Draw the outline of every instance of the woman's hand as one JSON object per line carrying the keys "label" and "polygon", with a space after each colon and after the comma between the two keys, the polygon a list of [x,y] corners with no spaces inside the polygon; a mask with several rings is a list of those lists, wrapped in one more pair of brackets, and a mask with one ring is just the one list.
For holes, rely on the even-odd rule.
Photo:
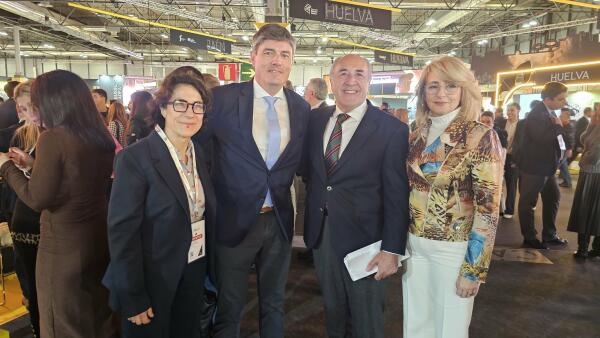
{"label": "woman's hand", "polygon": [[137,325],[148,324],[149,324],[151,320],[154,316],[152,308],[150,308],[145,311],[135,316],[128,318],[129,321]]}
{"label": "woman's hand", "polygon": [[6,162],[10,160],[9,153],[4,153],[0,152],[0,167],[6,163]]}
{"label": "woman's hand", "polygon": [[30,171],[32,169],[34,160],[32,156],[18,148],[12,147],[9,151],[8,155],[18,168],[22,169],[26,171]]}
{"label": "woman's hand", "polygon": [[477,295],[479,289],[480,283],[479,281],[472,281],[464,277],[459,275],[456,282],[456,292],[458,296],[462,298],[466,298],[473,297]]}

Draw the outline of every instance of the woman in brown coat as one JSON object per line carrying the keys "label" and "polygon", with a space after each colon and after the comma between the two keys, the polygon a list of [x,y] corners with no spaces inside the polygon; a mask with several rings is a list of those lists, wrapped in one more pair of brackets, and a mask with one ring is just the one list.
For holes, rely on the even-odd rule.
{"label": "woman in brown coat", "polygon": [[[0,172],[22,201],[35,210],[41,211],[41,234],[38,251],[36,271],[41,333],[43,338],[110,338],[118,336],[113,315],[107,304],[108,292],[100,283],[109,261],[106,224],[107,212],[106,190],[111,173],[115,146],[109,133],[95,107],[90,93],[82,79],[70,72],[58,70],[38,76],[31,87],[31,97],[34,110],[39,112],[42,123],[47,130],[40,135],[37,145],[35,161],[21,152],[0,153]],[[32,167],[29,181],[23,171],[28,171]]]}

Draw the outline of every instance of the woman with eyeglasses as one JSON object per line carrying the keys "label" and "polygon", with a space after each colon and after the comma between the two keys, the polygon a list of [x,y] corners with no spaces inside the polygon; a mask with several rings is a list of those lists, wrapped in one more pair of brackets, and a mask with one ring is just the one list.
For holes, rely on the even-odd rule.
{"label": "woman with eyeglasses", "polygon": [[214,194],[202,149],[190,139],[202,126],[204,112],[210,101],[210,95],[199,78],[183,74],[171,73],[164,81],[155,95],[156,112],[155,117],[156,123],[155,130],[146,137],[125,149],[117,156],[114,182],[109,206],[108,231],[111,260],[103,282],[110,292],[110,306],[121,315],[122,337],[166,338],[173,337],[200,337],[200,315],[203,308],[204,280],[209,270],[213,239],[212,223],[216,210]]}
{"label": "woman with eyeglasses", "polygon": [[411,136],[409,156],[407,161],[409,182],[411,187],[410,202],[411,219],[408,244],[411,256],[406,262],[407,270],[403,276],[404,338],[435,337],[441,338],[467,337],[474,300],[481,283],[485,282],[491,258],[498,220],[504,157],[504,152],[497,135],[493,130],[478,122],[482,101],[479,88],[473,75],[457,57],[442,57],[430,63],[424,70],[417,88],[417,128]]}

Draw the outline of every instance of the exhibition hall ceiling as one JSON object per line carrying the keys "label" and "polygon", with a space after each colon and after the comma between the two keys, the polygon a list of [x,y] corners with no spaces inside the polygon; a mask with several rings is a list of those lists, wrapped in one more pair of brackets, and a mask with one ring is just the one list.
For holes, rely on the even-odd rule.
{"label": "exhibition hall ceiling", "polygon": [[[547,24],[595,17],[594,9],[578,7],[540,0],[399,0],[360,2],[397,9],[391,13],[391,31],[289,17],[288,4],[296,0],[275,1],[271,0],[206,0],[202,1],[150,0],[94,1],[0,1],[0,53],[14,54],[14,28],[19,27],[21,56],[34,58],[84,60],[143,60],[149,62],[211,61],[222,56],[202,50],[171,43],[170,26],[224,38],[231,44],[231,56],[244,59],[249,55],[251,35],[256,31],[255,22],[265,22],[267,17],[280,16],[282,21],[289,23],[298,43],[296,61],[300,63],[330,63],[332,57],[353,51],[372,57],[373,51],[355,46],[362,45],[414,54],[418,60],[455,52],[473,48],[486,36],[518,29],[533,29]],[[598,4],[595,0],[581,0],[585,3]],[[275,7],[282,2],[281,8]]]}

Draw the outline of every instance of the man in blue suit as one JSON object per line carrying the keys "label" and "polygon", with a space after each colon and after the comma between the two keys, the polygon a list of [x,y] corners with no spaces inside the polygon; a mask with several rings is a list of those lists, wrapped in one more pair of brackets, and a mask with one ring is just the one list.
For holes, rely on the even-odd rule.
{"label": "man in blue suit", "polygon": [[310,107],[299,95],[283,87],[291,70],[295,49],[295,40],[286,29],[274,24],[264,25],[254,36],[251,57],[256,74],[252,81],[213,88],[214,104],[209,123],[210,135],[202,135],[210,141],[213,154],[211,170],[218,204],[216,228],[217,236],[216,258],[218,298],[218,308],[215,328],[217,337],[239,337],[240,323],[246,301],[247,285],[251,264],[256,263],[260,309],[260,337],[283,337],[284,303],[284,292],[291,256],[291,242],[293,235],[294,214],[290,189],[295,174],[299,168]]}
{"label": "man in blue suit", "polygon": [[[383,313],[385,302],[386,277],[396,273],[398,266],[398,256],[405,252],[409,219],[408,202],[409,190],[406,169],[409,130],[406,124],[374,107],[366,98],[371,76],[370,64],[362,57],[350,54],[336,59],[331,70],[331,87],[336,99],[336,106],[322,108],[312,111],[308,129],[302,172],[308,183],[306,205],[304,238],[308,248],[314,248],[314,261],[325,304],[326,324],[329,337],[366,337],[375,338],[384,336]],[[370,261],[369,268],[378,267],[377,274],[353,282],[343,262],[344,257],[349,253],[381,240],[381,251]]]}

